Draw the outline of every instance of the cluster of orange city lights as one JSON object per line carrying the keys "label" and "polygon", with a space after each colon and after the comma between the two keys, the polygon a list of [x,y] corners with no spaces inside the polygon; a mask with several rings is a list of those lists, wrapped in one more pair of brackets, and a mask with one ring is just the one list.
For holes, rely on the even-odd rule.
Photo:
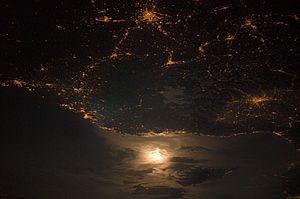
{"label": "cluster of orange city lights", "polygon": [[[289,24],[275,23],[271,14],[265,15],[252,14],[238,19],[232,19],[226,18],[220,28],[224,28],[224,32],[219,31],[210,37],[201,38],[201,33],[194,34],[195,42],[190,42],[186,35],[193,34],[188,24],[197,17],[197,11],[203,3],[199,1],[193,1],[194,10],[183,15],[173,13],[155,1],[149,1],[144,4],[135,5],[135,14],[118,14],[122,11],[107,8],[104,3],[101,8],[98,1],[90,0],[95,13],[87,23],[94,28],[108,29],[116,26],[116,30],[109,30],[114,38],[112,49],[105,56],[91,57],[94,62],[83,66],[81,71],[72,77],[69,84],[59,84],[60,78],[47,78],[51,72],[51,64],[42,63],[38,71],[43,78],[37,80],[21,77],[11,77],[0,82],[2,87],[14,86],[24,88],[30,91],[42,89],[55,93],[62,98],[60,106],[68,110],[81,114],[84,119],[89,120],[101,127],[114,130],[114,126],[105,127],[101,121],[102,113],[91,99],[94,93],[101,90],[102,86],[108,86],[109,82],[105,81],[99,83],[95,75],[102,66],[108,63],[113,67],[120,61],[124,59],[138,59],[155,57],[155,52],[148,52],[140,57],[138,50],[126,44],[135,41],[134,35],[138,32],[145,33],[151,32],[153,37],[166,41],[162,44],[156,41],[150,45],[162,54],[161,59],[154,63],[160,67],[160,75],[163,80],[165,74],[176,69],[181,69],[178,73],[179,79],[185,80],[188,75],[187,70],[203,66],[204,70],[190,79],[199,78],[200,85],[213,85],[211,89],[215,93],[222,92],[224,82],[229,82],[233,76],[242,77],[250,82],[255,82],[256,66],[236,63],[237,56],[255,52],[263,53],[277,41],[268,38],[264,31],[277,27],[289,28]],[[255,92],[248,93],[234,84],[233,88],[238,94],[227,100],[226,107],[215,113],[215,121],[237,125],[249,119],[258,118],[266,118],[282,126],[287,123],[293,125],[299,121],[299,117],[295,111],[289,113],[285,119],[280,118],[279,111],[274,109],[272,104],[291,106],[284,98],[291,94],[285,88],[277,95],[268,90],[259,89]],[[266,70],[289,76],[295,81],[295,76],[282,66],[274,66],[267,61],[260,66]],[[257,48],[248,52],[247,49],[239,49],[233,46],[242,46],[240,39],[243,35],[246,41],[257,43]],[[216,16],[231,11],[231,4],[214,7],[213,12]],[[192,56],[186,56],[183,50],[193,44]],[[225,50],[214,54],[213,48],[217,45],[222,45]],[[299,22],[299,15],[283,15]],[[295,52],[294,47],[290,47],[289,52]],[[207,78],[209,83],[200,81]],[[57,24],[57,28],[62,29],[61,25]],[[224,61],[220,65],[218,61]],[[293,81],[290,88],[293,89]],[[114,16],[114,12],[119,13]],[[93,82],[92,86],[89,82]]]}

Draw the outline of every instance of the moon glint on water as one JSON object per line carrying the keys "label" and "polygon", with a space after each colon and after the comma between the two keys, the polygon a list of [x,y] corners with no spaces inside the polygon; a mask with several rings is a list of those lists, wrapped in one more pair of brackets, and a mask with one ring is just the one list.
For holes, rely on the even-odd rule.
{"label": "moon glint on water", "polygon": [[148,152],[148,156],[149,162],[158,163],[164,163],[167,159],[167,154],[166,150],[161,149],[157,147],[158,148],[153,149],[155,150],[151,150]]}

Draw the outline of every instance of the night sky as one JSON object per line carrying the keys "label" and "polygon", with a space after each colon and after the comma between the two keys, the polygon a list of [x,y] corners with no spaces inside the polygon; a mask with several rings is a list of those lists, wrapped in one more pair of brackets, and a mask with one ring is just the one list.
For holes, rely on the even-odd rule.
{"label": "night sky", "polygon": [[75,0],[71,1],[55,0],[1,0],[0,5],[0,154],[0,199],[100,199],[171,199],[175,198],[200,199],[300,199],[300,79],[300,0],[148,0]]}

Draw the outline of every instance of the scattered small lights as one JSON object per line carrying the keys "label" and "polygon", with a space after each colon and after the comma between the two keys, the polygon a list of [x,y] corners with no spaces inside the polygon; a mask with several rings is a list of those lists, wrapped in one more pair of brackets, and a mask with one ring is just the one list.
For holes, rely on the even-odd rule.
{"label": "scattered small lights", "polygon": [[[76,72],[66,69],[66,74],[62,79],[60,69],[56,69],[54,62],[41,63],[35,71],[37,75],[28,74],[3,78],[0,82],[1,87],[16,86],[31,91],[45,90],[50,91],[60,97],[62,107],[73,112],[82,114],[84,119],[90,120],[98,126],[121,131],[126,122],[117,120],[108,108],[109,101],[102,96],[114,83],[110,78],[112,71],[117,74],[116,79],[123,78],[130,82],[131,76],[126,72],[121,72],[122,67],[119,67],[122,62],[141,62],[141,67],[150,60],[153,70],[143,78],[153,80],[146,87],[137,91],[137,95],[141,95],[140,90],[147,90],[146,93],[152,96],[156,96],[155,91],[161,91],[162,87],[156,88],[156,85],[169,87],[178,86],[183,87],[182,98],[200,110],[213,117],[213,121],[232,124],[233,129],[239,129],[239,125],[245,121],[266,119],[275,125],[292,127],[299,118],[295,111],[291,111],[283,117],[281,111],[273,105],[284,104],[292,109],[298,105],[294,102],[289,104],[283,100],[293,92],[287,93],[288,89],[294,89],[297,75],[285,68],[268,61],[255,64],[240,63],[240,60],[257,59],[256,53],[263,53],[267,56],[276,56],[269,49],[282,40],[280,34],[275,38],[271,38],[268,32],[281,28],[282,32],[292,31],[290,22],[278,20],[289,18],[295,22],[299,21],[299,14],[255,14],[245,15],[232,19],[230,13],[232,5],[225,4],[212,7],[211,16],[227,15],[220,21],[222,25],[217,25],[217,32],[209,32],[209,21],[202,17],[198,10],[203,4],[198,1],[189,2],[193,7],[188,14],[177,10],[170,9],[161,2],[152,0],[134,5],[130,11],[124,11],[116,6],[91,0],[91,15],[90,20],[84,20],[82,25],[86,24],[91,31],[106,30],[112,36],[111,49],[103,54],[95,55],[88,55],[89,63],[79,66],[80,70]],[[257,76],[261,74],[257,67],[291,79],[290,88],[286,89],[278,96],[262,88],[260,92],[254,93],[243,89],[243,79],[249,83],[251,88],[260,88],[263,83],[257,81]],[[156,107],[145,107],[143,102],[133,106],[126,104],[116,108],[115,115],[132,114],[135,119],[144,118],[140,114],[141,110],[154,111]],[[218,110],[210,112],[212,108],[209,104],[210,99],[224,99],[223,90],[231,91],[225,94],[231,96],[220,103],[225,107],[218,106]],[[149,126],[138,120],[137,124],[131,124],[126,130],[146,129],[150,131]],[[292,44],[288,52],[297,52],[296,45],[299,38],[291,38]],[[193,113],[177,114],[179,119],[186,120],[194,117]],[[60,64],[68,66],[72,65],[74,60],[66,57]],[[58,22],[54,28],[60,30],[67,30],[66,25]],[[80,60],[77,52],[69,52],[78,63]],[[169,112],[176,112],[177,104],[167,107]],[[199,25],[202,31],[194,30],[194,23]],[[195,120],[207,117],[200,114]],[[195,128],[200,126],[199,121],[195,121]],[[253,130],[255,125],[251,123],[248,128]],[[141,73],[135,69],[131,75]],[[133,67],[129,63],[128,72]],[[245,5],[241,2],[242,8],[246,9]],[[140,39],[145,35],[148,39]],[[158,84],[163,79],[163,85]],[[187,106],[183,101],[182,106]],[[162,92],[160,96],[167,94]],[[152,84],[154,88],[150,88]]]}

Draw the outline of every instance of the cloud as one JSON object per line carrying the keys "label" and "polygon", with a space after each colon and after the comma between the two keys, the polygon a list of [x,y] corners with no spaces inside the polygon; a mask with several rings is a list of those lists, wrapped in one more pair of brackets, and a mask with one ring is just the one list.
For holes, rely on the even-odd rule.
{"label": "cloud", "polygon": [[233,170],[222,168],[208,168],[198,167],[196,168],[186,169],[182,171],[177,171],[176,175],[178,176],[174,177],[178,183],[184,186],[194,185],[196,184],[200,184],[207,181],[212,181],[222,179],[226,174],[227,173],[231,172]]}
{"label": "cloud", "polygon": [[209,151],[210,149],[204,147],[198,146],[193,146],[195,147],[189,146],[184,146],[179,149],[184,150],[191,152],[198,152]]}
{"label": "cloud", "polygon": [[133,187],[133,191],[132,194],[139,195],[147,195],[154,199],[167,199],[184,198],[184,196],[185,190],[182,188],[176,188],[165,186],[147,186],[140,184]]}

